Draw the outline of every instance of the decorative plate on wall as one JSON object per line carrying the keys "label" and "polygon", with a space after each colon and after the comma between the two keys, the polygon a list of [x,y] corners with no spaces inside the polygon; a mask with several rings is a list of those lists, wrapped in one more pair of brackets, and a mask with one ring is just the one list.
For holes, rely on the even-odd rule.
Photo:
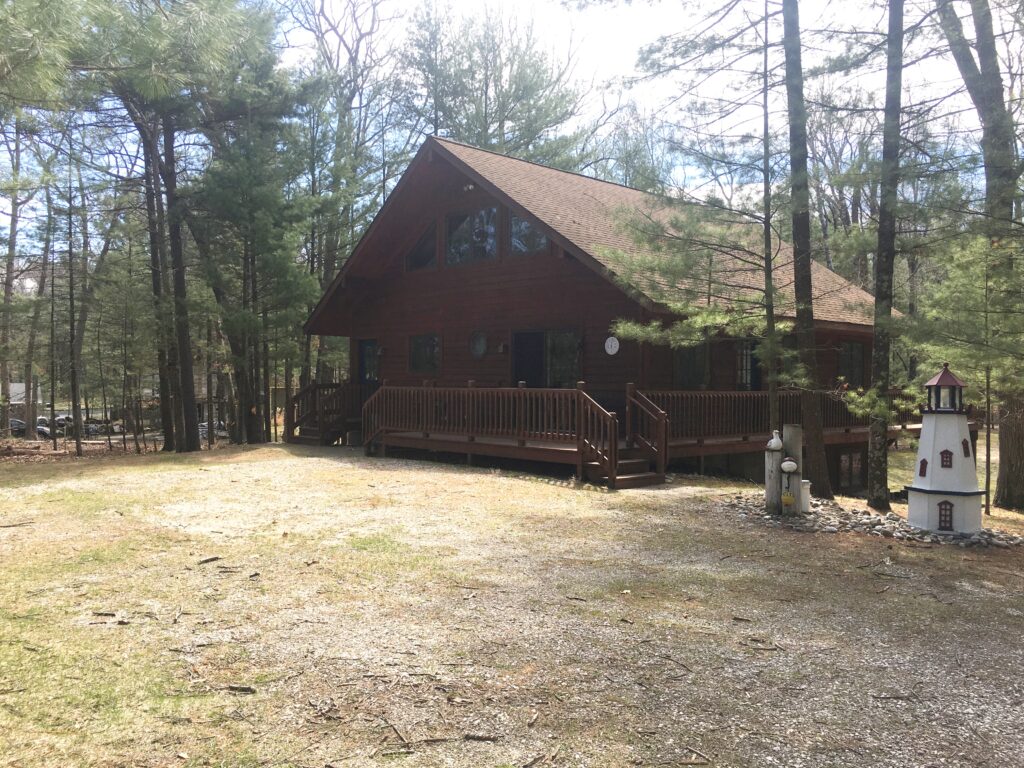
{"label": "decorative plate on wall", "polygon": [[618,339],[614,336],[610,336],[605,340],[604,349],[608,355],[615,355],[619,351],[620,343]]}

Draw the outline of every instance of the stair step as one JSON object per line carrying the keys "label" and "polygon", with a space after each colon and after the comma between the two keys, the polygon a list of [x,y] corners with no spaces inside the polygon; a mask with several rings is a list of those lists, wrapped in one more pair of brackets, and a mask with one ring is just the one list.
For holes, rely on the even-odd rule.
{"label": "stair step", "polygon": [[[623,459],[621,457],[617,464],[616,471],[617,476],[635,475],[647,473],[650,469],[650,461],[646,458],[629,458]],[[597,462],[588,462],[585,466],[585,472],[588,480],[599,483],[607,481],[607,476],[600,464]]]}
{"label": "stair step", "polygon": [[617,475],[614,487],[618,489],[632,488],[663,484],[665,480],[664,476],[655,472],[643,472],[623,475]]}

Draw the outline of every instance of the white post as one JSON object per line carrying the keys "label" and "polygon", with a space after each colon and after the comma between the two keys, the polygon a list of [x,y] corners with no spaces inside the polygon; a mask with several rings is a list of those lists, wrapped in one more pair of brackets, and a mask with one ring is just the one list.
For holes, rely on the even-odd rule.
{"label": "white post", "polygon": [[782,510],[782,485],[783,481],[781,469],[782,455],[782,442],[778,430],[774,430],[772,439],[767,444],[765,454],[765,509],[768,514],[778,515]]}
{"label": "white post", "polygon": [[785,424],[783,428],[783,454],[794,459],[797,465],[797,471],[783,475],[782,506],[782,513],[788,515],[798,514],[802,507],[801,501],[802,493],[802,471],[803,451],[802,426],[794,424]]}

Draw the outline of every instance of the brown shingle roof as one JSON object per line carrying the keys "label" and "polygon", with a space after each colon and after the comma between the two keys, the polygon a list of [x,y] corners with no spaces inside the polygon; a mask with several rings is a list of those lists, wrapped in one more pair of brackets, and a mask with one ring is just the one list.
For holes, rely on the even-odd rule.
{"label": "brown shingle roof", "polygon": [[[623,212],[634,212],[642,216],[657,216],[668,207],[665,199],[627,187],[509,157],[448,140],[431,138],[439,148],[524,209],[528,213],[559,234],[611,272],[616,272],[616,262],[611,253],[640,254],[643,250],[623,223]],[[873,297],[815,260],[812,270],[815,319],[819,321],[871,325],[873,318]],[[780,315],[793,316],[792,263],[785,249],[776,264],[776,283],[781,295]],[[749,266],[741,266],[731,272],[735,286],[747,285],[756,289],[761,279],[760,270]]]}

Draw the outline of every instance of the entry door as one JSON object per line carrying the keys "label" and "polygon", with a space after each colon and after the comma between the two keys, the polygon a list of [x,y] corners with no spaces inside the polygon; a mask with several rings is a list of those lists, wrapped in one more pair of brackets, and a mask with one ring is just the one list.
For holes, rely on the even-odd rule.
{"label": "entry door", "polygon": [[525,381],[527,387],[545,387],[545,332],[518,332],[513,334],[513,385],[517,385],[519,381]]}
{"label": "entry door", "polygon": [[360,383],[374,385],[378,383],[379,379],[379,364],[378,345],[376,340],[372,339],[359,340],[358,347],[358,370]]}

